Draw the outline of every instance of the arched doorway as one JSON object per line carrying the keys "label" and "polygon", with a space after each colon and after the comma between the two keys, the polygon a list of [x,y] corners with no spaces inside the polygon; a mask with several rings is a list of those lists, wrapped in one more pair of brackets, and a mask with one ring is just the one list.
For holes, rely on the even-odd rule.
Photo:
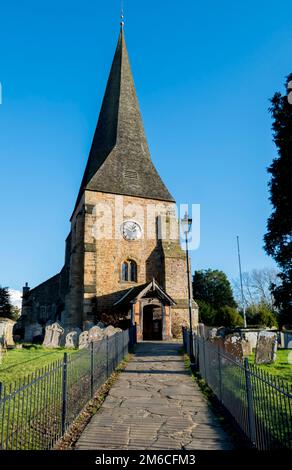
{"label": "arched doorway", "polygon": [[162,316],[162,307],[157,305],[146,305],[143,309],[143,340],[162,340],[163,319]]}

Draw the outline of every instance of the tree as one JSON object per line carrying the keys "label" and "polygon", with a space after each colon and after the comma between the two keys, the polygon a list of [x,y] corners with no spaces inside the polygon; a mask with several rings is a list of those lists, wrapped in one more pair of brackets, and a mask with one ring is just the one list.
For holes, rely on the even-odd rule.
{"label": "tree", "polygon": [[7,287],[4,287],[4,288],[0,286],[0,317],[11,318],[11,311],[12,305],[11,307],[9,292]]}
{"label": "tree", "polygon": [[238,313],[235,308],[237,304],[234,299],[230,283],[225,273],[221,271],[208,269],[210,270],[207,270],[196,271],[193,278],[193,298],[197,301],[199,308],[200,321],[209,326],[226,326],[230,327],[239,326],[242,324],[242,318]]}
{"label": "tree", "polygon": [[232,328],[239,327],[243,326],[244,322],[243,323],[243,318],[236,309],[228,306],[224,306],[219,309],[215,318],[216,324],[218,325],[227,327]]}
{"label": "tree", "polygon": [[247,323],[254,326],[259,325],[267,327],[277,327],[278,325],[277,317],[274,311],[269,308],[271,307],[263,302],[249,306],[246,311]]}
{"label": "tree", "polygon": [[[251,307],[256,306],[261,303],[268,305],[271,310],[275,310],[274,297],[271,289],[273,285],[279,284],[278,275],[278,271],[274,269],[265,268],[263,269],[255,269],[250,272],[246,272],[242,274],[243,286],[243,293],[245,305],[247,307]],[[240,279],[233,280],[233,287],[234,295],[238,305],[242,306]]]}
{"label": "tree", "polygon": [[209,270],[205,270],[195,271],[193,279],[193,295],[195,300],[199,300],[203,301],[207,303],[215,309],[225,306],[236,307],[237,305],[234,299],[231,286],[229,281],[225,273],[221,271],[208,269]]}
{"label": "tree", "polygon": [[197,299],[199,300],[196,300],[197,304],[198,304],[199,310],[200,321],[206,325],[211,326],[215,325],[216,321],[215,320],[217,311],[208,303],[202,300]]}
{"label": "tree", "polygon": [[[288,101],[288,97],[278,92],[274,96],[271,101],[270,111],[273,118],[272,128],[274,141],[277,147],[278,155],[273,161],[268,170],[271,176],[269,184],[270,196],[270,200],[273,207],[272,213],[267,222],[267,232],[264,237],[264,247],[267,253],[274,258],[280,269],[279,277],[280,285],[273,285],[272,289],[276,305],[279,309],[280,313],[280,324],[292,323],[292,211],[292,157],[292,106]],[[287,77],[286,88],[288,94],[289,84],[292,80],[292,73]]]}

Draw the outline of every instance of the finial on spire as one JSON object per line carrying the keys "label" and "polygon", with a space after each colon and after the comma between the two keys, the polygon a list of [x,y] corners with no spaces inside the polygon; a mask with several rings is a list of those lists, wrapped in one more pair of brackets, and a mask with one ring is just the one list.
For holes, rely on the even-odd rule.
{"label": "finial on spire", "polygon": [[121,0],[121,12],[120,19],[121,17],[120,25],[122,31],[124,28],[124,11],[123,4],[123,0]]}

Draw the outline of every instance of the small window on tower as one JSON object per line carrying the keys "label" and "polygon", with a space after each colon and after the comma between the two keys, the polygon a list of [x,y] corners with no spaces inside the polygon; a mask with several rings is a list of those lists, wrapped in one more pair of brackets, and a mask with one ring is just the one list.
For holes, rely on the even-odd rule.
{"label": "small window on tower", "polygon": [[122,281],[131,282],[137,282],[137,265],[135,261],[131,260],[126,260],[128,261],[123,262],[122,267],[121,277]]}
{"label": "small window on tower", "polygon": [[129,269],[128,262],[124,262],[122,265],[122,281],[128,281],[129,279]]}
{"label": "small window on tower", "polygon": [[131,260],[129,261],[130,271],[130,280],[133,282],[137,282],[137,265],[135,261]]}

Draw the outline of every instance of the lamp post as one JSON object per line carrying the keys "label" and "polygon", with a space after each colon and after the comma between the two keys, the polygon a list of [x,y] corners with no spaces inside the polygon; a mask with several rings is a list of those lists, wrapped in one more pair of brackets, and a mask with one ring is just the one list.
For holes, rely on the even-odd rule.
{"label": "lamp post", "polygon": [[188,237],[192,224],[192,219],[188,217],[187,211],[184,217],[181,221],[181,225],[185,236],[186,250],[186,260],[187,274],[188,296],[189,320],[189,331],[190,329],[189,338],[189,354],[191,366],[192,370],[194,368],[195,362],[194,354],[193,349],[193,338],[192,315],[192,292],[190,276],[189,251],[188,253]]}

